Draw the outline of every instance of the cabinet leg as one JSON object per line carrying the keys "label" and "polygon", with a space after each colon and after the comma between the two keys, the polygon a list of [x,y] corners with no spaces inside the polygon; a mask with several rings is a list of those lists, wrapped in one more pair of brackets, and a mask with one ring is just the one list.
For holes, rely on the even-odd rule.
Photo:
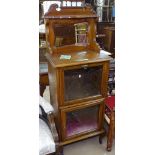
{"label": "cabinet leg", "polygon": [[115,125],[113,113],[111,119],[111,120],[108,133],[107,138],[107,151],[111,151],[112,147],[113,140],[114,134],[114,125]]}
{"label": "cabinet leg", "polygon": [[100,134],[102,135],[99,135],[99,143],[102,144],[102,140],[104,136],[104,134]]}
{"label": "cabinet leg", "polygon": [[64,155],[63,146],[60,146],[59,149],[59,153],[60,155]]}

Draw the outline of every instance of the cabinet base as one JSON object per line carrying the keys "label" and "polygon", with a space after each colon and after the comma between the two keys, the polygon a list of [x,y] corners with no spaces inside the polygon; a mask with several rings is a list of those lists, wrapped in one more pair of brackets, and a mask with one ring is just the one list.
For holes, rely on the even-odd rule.
{"label": "cabinet base", "polygon": [[66,140],[62,142],[61,141],[59,145],[62,146],[72,143],[82,140],[92,137],[99,135],[104,135],[105,131],[103,130],[99,131],[97,131],[86,134],[81,136]]}

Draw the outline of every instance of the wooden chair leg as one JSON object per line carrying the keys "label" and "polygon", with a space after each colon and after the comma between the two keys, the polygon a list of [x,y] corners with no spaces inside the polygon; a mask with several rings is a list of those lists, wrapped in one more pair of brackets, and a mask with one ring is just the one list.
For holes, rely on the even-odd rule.
{"label": "wooden chair leg", "polygon": [[110,122],[109,129],[107,137],[107,151],[111,151],[112,147],[113,140],[115,127],[115,121],[114,117],[115,117],[113,112],[112,111],[111,116]]}
{"label": "wooden chair leg", "polygon": [[59,144],[57,144],[56,151],[55,155],[64,155],[63,148],[63,146],[59,146]]}
{"label": "wooden chair leg", "polygon": [[56,151],[55,155],[63,155],[63,151],[59,149],[57,150]]}

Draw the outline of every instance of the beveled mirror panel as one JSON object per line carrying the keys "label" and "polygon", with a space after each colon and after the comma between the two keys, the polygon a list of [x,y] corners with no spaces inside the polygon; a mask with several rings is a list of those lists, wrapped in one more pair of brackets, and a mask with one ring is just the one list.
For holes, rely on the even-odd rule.
{"label": "beveled mirror panel", "polygon": [[80,44],[84,45],[87,44],[87,41],[88,23],[84,22],[84,23],[68,24],[54,24],[55,43],[55,46],[58,47],[66,46],[67,45]]}

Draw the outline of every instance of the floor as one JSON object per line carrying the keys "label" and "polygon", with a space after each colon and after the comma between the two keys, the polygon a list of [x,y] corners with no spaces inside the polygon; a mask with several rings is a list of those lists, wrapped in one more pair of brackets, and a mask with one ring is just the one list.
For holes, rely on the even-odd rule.
{"label": "floor", "polygon": [[113,147],[111,152],[107,152],[106,149],[106,137],[103,138],[103,140],[102,144],[99,144],[98,137],[92,137],[94,138],[89,138],[89,139],[78,142],[71,144],[68,145],[64,147],[64,155],[115,155],[115,144],[113,144]]}
{"label": "floor", "polygon": [[[71,144],[68,145],[64,147],[64,155],[115,155],[115,142],[113,145],[112,150],[111,152],[107,152],[106,149],[106,137],[103,138],[102,144],[99,144],[99,140],[98,137],[95,137],[91,138],[81,141]],[[50,101],[49,92],[49,87],[47,87],[43,95],[43,96],[46,100]]]}

